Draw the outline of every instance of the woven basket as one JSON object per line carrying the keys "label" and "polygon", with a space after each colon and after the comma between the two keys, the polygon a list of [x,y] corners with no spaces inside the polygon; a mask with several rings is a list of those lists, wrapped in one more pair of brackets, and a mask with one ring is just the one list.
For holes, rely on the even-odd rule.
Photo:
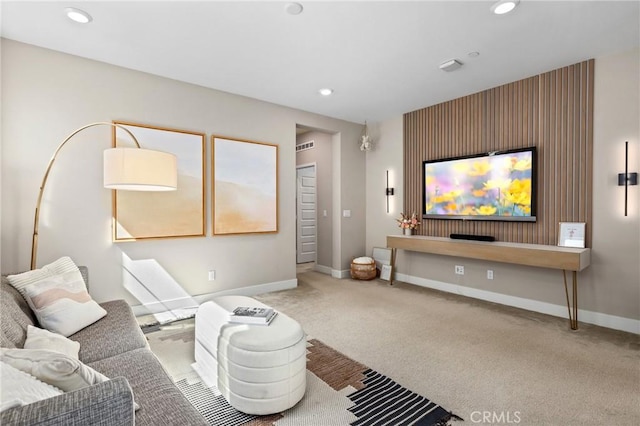
{"label": "woven basket", "polygon": [[367,258],[358,258],[351,262],[351,278],[359,280],[370,280],[376,278],[376,265],[374,259],[364,260]]}

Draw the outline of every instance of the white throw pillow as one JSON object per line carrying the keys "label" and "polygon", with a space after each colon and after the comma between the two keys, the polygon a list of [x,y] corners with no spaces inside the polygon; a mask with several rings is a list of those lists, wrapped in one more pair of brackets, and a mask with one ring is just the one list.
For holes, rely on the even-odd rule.
{"label": "white throw pillow", "polygon": [[44,349],[58,352],[64,354],[78,360],[80,344],[65,337],[60,334],[51,332],[47,330],[28,325],[26,340],[24,344],[24,349]]}
{"label": "white throw pillow", "polygon": [[[6,278],[12,286],[17,289],[30,305],[43,327],[63,335],[68,336],[89,325],[106,315],[106,311],[93,301],[88,294],[82,275],[73,261],[68,257],[63,257],[41,268],[14,275],[10,275]],[[28,294],[36,295],[42,293],[34,285],[41,283],[49,283],[49,290],[53,286],[52,282],[63,283],[71,293],[66,293],[62,291],[51,291],[39,297],[42,308],[48,308],[41,312],[36,312]],[[68,318],[59,311],[70,307],[74,308]],[[42,305],[43,299],[49,303]],[[77,303],[78,299],[85,303]],[[41,314],[46,321],[42,321]]]}
{"label": "white throw pillow", "polygon": [[69,272],[80,271],[70,257],[63,257],[39,269],[32,270],[19,274],[7,276],[9,283],[25,297],[24,287],[50,277]]}
{"label": "white throw pillow", "polygon": [[2,384],[0,388],[0,411],[17,406],[26,405],[44,399],[62,394],[62,391],[50,385],[38,380],[32,376],[9,365],[0,361],[0,380]]}
{"label": "white throw pillow", "polygon": [[66,355],[53,351],[38,349],[16,349],[0,348],[0,361],[29,374],[42,381],[58,388],[66,392],[75,390],[109,380],[108,378],[80,361]]}
{"label": "white throw pillow", "polygon": [[79,271],[74,271],[48,277],[27,285],[23,287],[25,298],[36,316],[41,326],[49,330],[64,336],[69,336],[104,317],[108,313],[94,301],[86,290],[85,284]]}

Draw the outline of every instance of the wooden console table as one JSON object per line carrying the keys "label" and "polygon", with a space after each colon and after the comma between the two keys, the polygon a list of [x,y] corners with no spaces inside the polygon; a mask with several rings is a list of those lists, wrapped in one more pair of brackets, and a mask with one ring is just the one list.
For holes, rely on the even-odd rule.
{"label": "wooden console table", "polygon": [[[393,273],[395,269],[396,253],[397,249],[419,252],[475,259],[562,270],[569,318],[570,328],[574,330],[578,330],[578,306],[577,273],[590,265],[591,252],[589,248],[572,248],[544,245],[501,242],[487,242],[464,240],[458,240],[442,237],[393,235],[387,237],[387,248],[392,249],[391,258],[392,276],[389,283],[393,285]],[[570,300],[566,276],[567,270],[572,272],[572,307]]]}

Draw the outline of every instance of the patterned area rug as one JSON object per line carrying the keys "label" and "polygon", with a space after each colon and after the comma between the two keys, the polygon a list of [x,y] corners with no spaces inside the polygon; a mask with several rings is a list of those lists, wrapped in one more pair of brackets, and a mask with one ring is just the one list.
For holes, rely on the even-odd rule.
{"label": "patterned area rug", "polygon": [[375,425],[446,425],[450,419],[463,420],[433,402],[405,388],[391,379],[353,360],[315,339],[309,340],[307,369],[338,392],[350,386],[356,390],[347,396],[354,404],[347,409],[357,417],[356,421],[349,423],[354,426]]}
{"label": "patterned area rug", "polygon": [[[307,362],[307,389],[304,397],[296,406],[279,414],[264,416],[247,415],[236,410],[228,404],[215,387],[207,387],[192,369],[181,374],[174,374],[178,370],[175,365],[168,368],[178,387],[199,412],[214,426],[317,426],[350,425],[358,426],[377,425],[416,425],[423,426],[434,425],[443,426],[461,418],[449,412],[432,401],[405,388],[393,380],[353,360],[315,339],[309,339],[308,343]],[[178,327],[164,326],[144,330],[154,351],[164,363],[163,352],[186,353],[193,344],[193,328],[188,322]]]}

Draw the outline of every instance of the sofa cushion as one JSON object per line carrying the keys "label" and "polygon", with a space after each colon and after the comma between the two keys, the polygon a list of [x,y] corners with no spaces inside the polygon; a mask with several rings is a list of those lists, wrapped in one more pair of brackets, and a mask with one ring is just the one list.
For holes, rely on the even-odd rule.
{"label": "sofa cushion", "polygon": [[27,336],[27,329],[29,325],[37,325],[37,320],[25,300],[16,289],[11,286],[5,276],[2,276],[2,280],[0,286],[0,323],[1,327],[0,340],[0,346],[12,348],[19,347],[23,347]]}
{"label": "sofa cushion", "polygon": [[124,300],[116,300],[99,304],[107,311],[107,315],[90,326],[68,337],[80,343],[79,359],[85,363],[90,363],[102,359],[111,357],[131,350],[148,347],[146,339],[140,328],[130,307]]}
{"label": "sofa cushion", "polygon": [[131,386],[135,400],[140,406],[135,418],[137,426],[144,425],[178,424],[185,425],[207,425],[206,421],[192,406],[175,385],[155,355],[148,349],[138,349],[91,363],[90,366],[109,377],[121,376],[126,378]]}
{"label": "sofa cushion", "polygon": [[75,390],[108,380],[108,378],[78,360],[58,352],[40,349],[14,349],[0,348],[0,360],[9,365],[33,376],[42,381],[58,388],[66,392]]}
{"label": "sofa cushion", "polygon": [[69,356],[73,358],[78,359],[80,344],[65,337],[59,334],[51,332],[47,330],[28,325],[27,332],[27,338],[24,344],[24,349],[44,349],[58,352]]}

